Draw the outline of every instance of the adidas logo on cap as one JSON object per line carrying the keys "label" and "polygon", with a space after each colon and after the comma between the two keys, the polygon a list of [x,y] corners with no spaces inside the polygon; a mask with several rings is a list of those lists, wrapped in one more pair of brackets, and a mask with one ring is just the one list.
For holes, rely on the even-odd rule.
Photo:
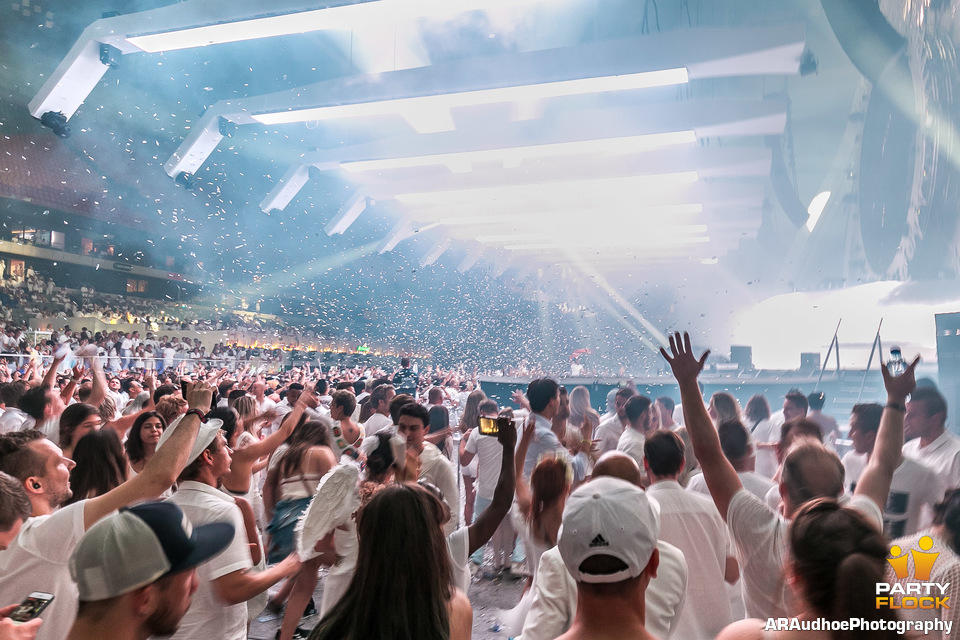
{"label": "adidas logo on cap", "polygon": [[609,544],[602,534],[598,534],[589,544],[589,548],[609,547]]}

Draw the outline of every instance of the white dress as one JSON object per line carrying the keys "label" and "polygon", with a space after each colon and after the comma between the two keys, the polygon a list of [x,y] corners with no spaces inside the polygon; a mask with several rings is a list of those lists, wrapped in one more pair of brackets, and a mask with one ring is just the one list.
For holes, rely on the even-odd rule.
{"label": "white dress", "polygon": [[519,532],[524,548],[530,573],[533,578],[530,588],[525,590],[519,602],[513,609],[500,611],[498,617],[503,632],[509,637],[515,637],[521,635],[527,615],[530,610],[536,590],[536,577],[541,555],[553,546],[533,534],[531,523],[527,521],[514,503],[509,516],[513,519],[514,529]]}

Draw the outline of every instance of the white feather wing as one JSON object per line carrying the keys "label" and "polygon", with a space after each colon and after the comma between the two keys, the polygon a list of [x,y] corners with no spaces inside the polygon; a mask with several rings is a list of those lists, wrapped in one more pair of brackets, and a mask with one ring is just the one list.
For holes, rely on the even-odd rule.
{"label": "white feather wing", "polygon": [[359,467],[351,461],[343,461],[332,469],[320,480],[314,497],[304,514],[296,525],[295,532],[297,551],[302,562],[318,555],[314,549],[317,542],[324,538],[337,527],[347,522],[359,505],[358,483],[359,475]]}

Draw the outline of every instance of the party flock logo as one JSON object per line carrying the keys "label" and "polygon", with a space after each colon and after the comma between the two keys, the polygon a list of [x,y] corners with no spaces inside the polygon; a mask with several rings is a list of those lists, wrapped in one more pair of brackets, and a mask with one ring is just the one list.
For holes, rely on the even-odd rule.
{"label": "party flock logo", "polygon": [[892,584],[881,582],[876,584],[876,608],[907,609],[949,609],[949,597],[944,595],[950,583],[936,583],[929,580],[939,553],[930,551],[934,545],[931,536],[922,536],[918,542],[919,549],[911,549],[906,553],[898,546],[894,545],[890,550],[892,557],[887,560],[892,567],[898,580],[909,579],[909,569],[912,559],[913,569],[913,581],[904,584],[897,582]]}

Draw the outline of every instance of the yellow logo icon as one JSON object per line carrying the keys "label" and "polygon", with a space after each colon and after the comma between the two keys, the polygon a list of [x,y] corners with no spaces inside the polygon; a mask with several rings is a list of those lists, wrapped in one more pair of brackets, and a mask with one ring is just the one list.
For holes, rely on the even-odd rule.
{"label": "yellow logo icon", "polygon": [[896,557],[886,559],[895,571],[897,579],[903,579],[908,577],[908,560],[912,555],[914,566],[914,579],[921,581],[928,581],[934,564],[940,553],[929,553],[933,545],[933,539],[929,536],[924,536],[919,539],[918,544],[920,551],[913,549],[906,553],[898,546],[894,545],[890,550],[891,555]]}

